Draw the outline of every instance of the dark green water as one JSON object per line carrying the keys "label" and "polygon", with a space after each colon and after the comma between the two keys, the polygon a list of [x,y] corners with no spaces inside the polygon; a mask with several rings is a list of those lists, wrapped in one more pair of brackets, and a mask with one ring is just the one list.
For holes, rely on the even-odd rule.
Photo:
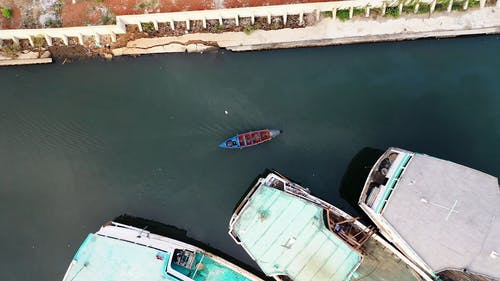
{"label": "dark green water", "polygon": [[[351,212],[355,209],[340,195],[339,185],[352,158],[365,147],[384,149],[389,146],[396,146],[432,155],[466,165],[497,176],[500,170],[500,40],[498,36],[481,37],[248,53],[182,54],[116,60],[110,63],[97,61],[59,65],[0,68],[0,281],[35,280],[46,281],[61,280],[70,260],[87,233],[96,231],[102,223],[124,213],[152,219],[186,229],[189,235],[244,261],[250,261],[227,235],[227,226],[234,206],[254,179],[267,168],[273,168],[311,188],[314,194]],[[283,129],[285,134],[267,144],[244,151],[225,151],[217,148],[218,143],[237,132],[266,127]]]}

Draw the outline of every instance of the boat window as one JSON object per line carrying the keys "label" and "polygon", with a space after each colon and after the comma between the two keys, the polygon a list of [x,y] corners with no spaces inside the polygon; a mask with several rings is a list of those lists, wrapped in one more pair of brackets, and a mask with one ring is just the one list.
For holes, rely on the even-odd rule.
{"label": "boat window", "polygon": [[186,276],[189,276],[192,270],[194,261],[195,261],[195,254],[193,251],[187,250],[175,249],[171,265],[172,268],[178,272]]}

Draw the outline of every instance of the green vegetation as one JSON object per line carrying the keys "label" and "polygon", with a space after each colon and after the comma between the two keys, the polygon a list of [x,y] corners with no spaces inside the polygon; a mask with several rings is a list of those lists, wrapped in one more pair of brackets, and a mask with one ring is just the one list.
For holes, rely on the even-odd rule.
{"label": "green vegetation", "polygon": [[249,26],[245,26],[243,31],[245,31],[243,32],[247,35],[249,35],[256,30],[255,26],[253,25],[247,25]]}
{"label": "green vegetation", "polygon": [[354,8],[353,11],[353,16],[356,16],[364,14],[365,10],[362,8]]}
{"label": "green vegetation", "polygon": [[403,8],[402,12],[405,13],[409,14],[414,13],[415,7],[415,5],[411,4],[407,6],[403,6]]}
{"label": "green vegetation", "polygon": [[8,19],[12,18],[12,9],[4,7],[5,8],[1,8],[0,11],[3,17],[7,18]]}
{"label": "green vegetation", "polygon": [[478,7],[480,4],[479,0],[470,0],[469,3],[469,5],[467,6],[472,7]]}
{"label": "green vegetation", "polygon": [[220,32],[222,32],[225,28],[225,26],[220,24],[219,23],[216,27],[216,30]]}
{"label": "green vegetation", "polygon": [[429,4],[425,4],[421,3],[419,7],[418,12],[420,14],[426,14],[430,13],[430,6]]}
{"label": "green vegetation", "polygon": [[157,31],[156,30],[153,23],[151,22],[147,22],[149,23],[141,23],[143,31],[149,34],[153,34]]}
{"label": "green vegetation", "polygon": [[458,2],[454,1],[452,5],[452,10],[461,11],[463,11],[463,7],[464,3],[462,2]]}
{"label": "green vegetation", "polygon": [[341,21],[345,21],[349,19],[349,10],[347,9],[342,9],[337,11],[337,16]]}
{"label": "green vegetation", "polygon": [[151,1],[142,2],[137,5],[137,7],[143,10],[147,8],[148,9],[155,9],[158,5],[158,0],[149,0]]}
{"label": "green vegetation", "polygon": [[11,44],[7,45],[4,45],[1,49],[3,55],[13,58],[19,57],[17,53],[20,51],[20,46],[17,44]]}
{"label": "green vegetation", "polygon": [[444,0],[440,1],[438,0],[435,7],[435,11],[441,12],[446,11],[447,11],[448,6],[450,1],[448,0]]}
{"label": "green vegetation", "polygon": [[398,18],[400,16],[399,12],[399,8],[397,7],[388,7],[386,8],[386,12],[385,16],[389,16],[394,18]]}
{"label": "green vegetation", "polygon": [[108,13],[104,15],[102,19],[102,24],[106,24],[110,23],[111,20],[112,22],[112,16]]}
{"label": "green vegetation", "polygon": [[321,12],[321,15],[325,18],[332,18],[333,16],[333,12],[331,11],[323,11],[325,12]]}
{"label": "green vegetation", "polygon": [[46,22],[45,20],[44,26],[48,28],[62,27],[60,26],[62,26],[62,22],[61,20],[57,20],[51,19],[49,18]]}
{"label": "green vegetation", "polygon": [[95,3],[102,3],[105,1],[103,0],[94,0]]}
{"label": "green vegetation", "polygon": [[253,25],[251,25],[245,26],[244,30],[243,30],[246,35],[249,35],[256,30],[261,29],[261,24],[257,22]]}
{"label": "green vegetation", "polygon": [[42,48],[46,46],[46,41],[44,37],[40,36],[35,36],[37,37],[32,37],[33,44],[35,48]]}

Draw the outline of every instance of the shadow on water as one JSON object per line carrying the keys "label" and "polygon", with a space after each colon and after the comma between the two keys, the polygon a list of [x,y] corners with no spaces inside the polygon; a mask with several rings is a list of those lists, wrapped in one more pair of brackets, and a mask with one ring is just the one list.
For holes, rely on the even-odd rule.
{"label": "shadow on water", "polygon": [[189,237],[186,230],[178,228],[178,227],[161,223],[156,221],[133,216],[127,214],[123,214],[113,219],[114,222],[120,223],[146,230],[152,233],[174,239],[198,247],[214,254],[244,269],[265,280],[274,280],[267,277],[263,273],[241,262],[214,248],[207,244]]}
{"label": "shadow on water", "polygon": [[346,171],[342,177],[339,190],[341,197],[347,201],[358,213],[362,215],[363,220],[370,221],[358,205],[358,200],[369,172],[378,159],[385,152],[382,150],[373,148],[365,147],[358,152],[352,159],[347,168]]}

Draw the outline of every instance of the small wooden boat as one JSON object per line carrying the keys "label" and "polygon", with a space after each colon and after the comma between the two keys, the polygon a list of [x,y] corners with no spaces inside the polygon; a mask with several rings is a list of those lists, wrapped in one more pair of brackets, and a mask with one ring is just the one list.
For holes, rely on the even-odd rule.
{"label": "small wooden boat", "polygon": [[278,135],[282,132],[279,130],[264,129],[264,130],[251,131],[237,135],[228,139],[218,146],[222,148],[233,149],[240,149],[260,144],[270,140]]}

